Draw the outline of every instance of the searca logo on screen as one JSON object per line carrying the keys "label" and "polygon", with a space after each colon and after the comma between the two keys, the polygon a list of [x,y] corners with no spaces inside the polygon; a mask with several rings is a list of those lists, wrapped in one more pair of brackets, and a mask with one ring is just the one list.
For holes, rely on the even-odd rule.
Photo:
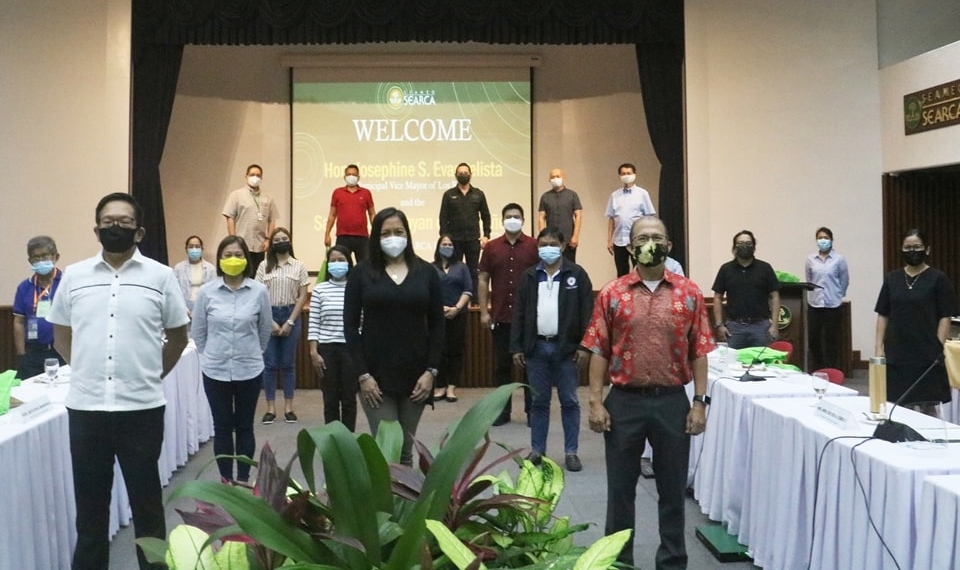
{"label": "searca logo on screen", "polygon": [[419,90],[407,92],[400,85],[393,85],[387,91],[387,105],[392,109],[397,110],[407,106],[433,106],[437,104],[435,90]]}

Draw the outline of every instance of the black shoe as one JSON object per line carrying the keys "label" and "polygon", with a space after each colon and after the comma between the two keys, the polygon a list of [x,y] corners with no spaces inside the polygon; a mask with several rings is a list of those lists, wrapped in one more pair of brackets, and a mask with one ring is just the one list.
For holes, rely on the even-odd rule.
{"label": "black shoe", "polygon": [[269,425],[269,424],[273,424],[277,416],[273,413],[268,413],[270,412],[266,413],[265,413],[262,419],[262,424]]}
{"label": "black shoe", "polygon": [[582,464],[578,456],[574,453],[567,453],[565,459],[565,465],[567,470],[573,472],[578,472],[582,470]]}
{"label": "black shoe", "polygon": [[296,423],[298,422],[298,418],[296,414],[292,411],[288,412],[285,412],[284,419],[286,423]]}
{"label": "black shoe", "polygon": [[540,466],[542,461],[542,454],[538,452],[533,451],[526,456],[526,460],[530,461],[534,466]]}
{"label": "black shoe", "polygon": [[651,460],[647,458],[641,458],[640,469],[641,474],[643,478],[647,479],[651,479],[655,478],[655,475]]}
{"label": "black shoe", "polygon": [[510,422],[510,416],[502,414],[498,416],[492,424],[492,426],[501,426],[506,424]]}

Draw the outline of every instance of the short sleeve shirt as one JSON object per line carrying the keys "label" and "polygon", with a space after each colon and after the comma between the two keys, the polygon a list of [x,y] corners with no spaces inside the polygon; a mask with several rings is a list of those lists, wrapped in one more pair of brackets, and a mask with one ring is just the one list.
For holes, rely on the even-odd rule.
{"label": "short sleeve shirt", "polygon": [[172,269],[145,257],[138,250],[117,270],[104,260],[101,254],[69,266],[65,272],[47,321],[72,328],[71,369],[71,385],[64,405],[71,409],[97,411],[129,411],[155,408],[165,404],[161,377],[162,371],[163,330],[181,327],[188,323],[186,306]]}
{"label": "short sleeve shirt", "polygon": [[256,274],[256,280],[264,284],[268,288],[271,305],[275,307],[284,307],[294,305],[299,297],[300,288],[311,283],[306,267],[302,262],[290,256],[286,261],[275,266],[270,273],[266,272],[266,262],[259,264]]}
{"label": "short sleeve shirt", "polygon": [[542,195],[540,199],[538,211],[546,213],[546,227],[556,227],[562,232],[566,242],[569,243],[574,231],[574,213],[582,210],[582,205],[576,192],[569,188],[565,188],[561,191],[549,190]]}
{"label": "short sleeve shirt", "polygon": [[693,378],[691,361],[705,356],[715,348],[705,304],[702,293],[696,283],[665,270],[664,278],[653,292],[649,290],[635,271],[606,284],[597,296],[592,317],[581,345],[608,360],[608,374],[613,385],[658,386],[684,385]]}
{"label": "short sleeve shirt", "polygon": [[[36,274],[21,282],[16,290],[12,314],[24,317],[27,322],[27,334],[26,343],[52,344],[54,340],[53,335],[53,326],[44,318],[49,310],[62,278],[62,271],[55,268],[55,272],[49,287],[40,286]],[[36,338],[30,338],[30,320],[36,321]]]}
{"label": "short sleeve shirt", "polygon": [[267,231],[271,222],[276,223],[279,218],[279,210],[272,196],[263,191],[255,194],[245,187],[231,193],[224,207],[222,214],[227,217],[235,219],[236,235],[242,237],[251,251],[258,253],[264,251],[263,244],[268,238]]}
{"label": "short sleeve shirt", "polygon": [[771,264],[755,258],[750,265],[741,266],[736,259],[725,263],[719,269],[712,288],[718,298],[726,294],[725,318],[733,320],[770,318],[769,294],[780,289],[779,282]]}
{"label": "short sleeve shirt", "polygon": [[657,214],[648,192],[639,186],[634,186],[630,188],[619,188],[612,193],[609,199],[605,213],[606,217],[614,220],[613,245],[624,247],[628,245],[630,240],[630,232],[633,222],[640,217]]}
{"label": "short sleeve shirt", "polygon": [[336,236],[346,236],[369,237],[367,212],[374,206],[372,195],[368,189],[359,186],[355,192],[350,191],[345,187],[341,187],[334,190],[331,199],[331,207],[337,209],[336,230]]}
{"label": "short sleeve shirt", "polygon": [[521,233],[512,245],[504,235],[489,241],[484,248],[479,264],[479,272],[487,273],[490,278],[490,286],[491,320],[497,323],[511,323],[515,298],[520,279],[525,270],[539,262],[539,254],[536,239]]}

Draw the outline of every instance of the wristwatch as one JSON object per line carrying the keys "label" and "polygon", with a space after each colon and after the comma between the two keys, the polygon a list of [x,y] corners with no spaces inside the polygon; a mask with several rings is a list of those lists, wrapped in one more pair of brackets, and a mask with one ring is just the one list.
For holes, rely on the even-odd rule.
{"label": "wristwatch", "polygon": [[430,373],[435,379],[438,377],[438,370],[435,368],[427,368],[426,371]]}
{"label": "wristwatch", "polygon": [[710,396],[706,395],[693,395],[693,402],[702,402],[705,406],[709,406],[711,402]]}
{"label": "wristwatch", "polygon": [[295,324],[295,322],[291,320],[287,320],[286,323],[288,326],[293,327]]}

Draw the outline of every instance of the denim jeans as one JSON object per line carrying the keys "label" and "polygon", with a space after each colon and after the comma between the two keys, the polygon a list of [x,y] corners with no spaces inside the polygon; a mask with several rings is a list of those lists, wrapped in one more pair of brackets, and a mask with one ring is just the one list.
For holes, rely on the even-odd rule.
{"label": "denim jeans", "polygon": [[734,321],[726,321],[725,325],[728,331],[728,345],[730,348],[739,349],[751,347],[766,346],[770,344],[773,340],[769,333],[771,321],[765,320],[760,322],[747,324],[741,323]]}
{"label": "denim jeans", "polygon": [[[203,374],[204,389],[209,403],[214,424],[214,452],[215,456],[226,455],[241,455],[251,458],[255,455],[254,417],[262,383],[262,374],[250,380],[238,381],[220,381],[211,378]],[[233,459],[218,457],[216,461],[222,479],[233,480]],[[236,480],[244,482],[249,480],[250,465],[237,461]]]}
{"label": "denim jeans", "polygon": [[[280,372],[282,379],[282,386],[285,399],[293,400],[296,382],[295,373],[295,360],[297,347],[300,339],[302,319],[297,318],[290,333],[287,337],[271,336],[266,350],[264,354],[264,366],[263,385],[266,401],[274,401],[276,397],[277,373]],[[281,325],[291,318],[292,306],[272,308],[273,320]]]}
{"label": "denim jeans", "polygon": [[[79,570],[100,570],[109,566],[109,527],[115,459],[119,463],[131,505],[136,538],[147,537],[166,538],[165,518],[158,464],[163,440],[165,406],[150,409],[120,412],[68,410],[71,457],[75,492],[77,541],[74,553],[72,568]],[[145,569],[163,567],[148,564],[138,546],[137,551],[139,567]]]}
{"label": "denim jeans", "polygon": [[526,371],[532,394],[530,411],[531,429],[531,447],[534,452],[545,453],[550,420],[550,407],[552,388],[556,386],[561,408],[561,419],[564,435],[564,453],[578,453],[578,447],[580,420],[580,407],[577,395],[577,389],[579,382],[578,370],[572,356],[560,357],[556,343],[542,340],[538,340],[535,345],[533,354],[526,359]]}

